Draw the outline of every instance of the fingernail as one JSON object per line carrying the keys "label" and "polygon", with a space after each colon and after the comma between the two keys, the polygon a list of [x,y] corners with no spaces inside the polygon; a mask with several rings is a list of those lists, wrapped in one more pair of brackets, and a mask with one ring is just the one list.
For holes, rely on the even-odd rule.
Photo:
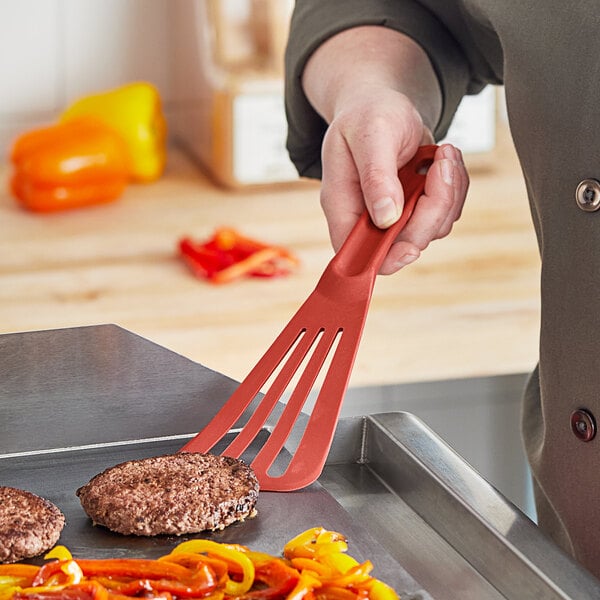
{"label": "fingernail", "polygon": [[396,262],[396,266],[397,268],[401,268],[406,266],[416,261],[419,256],[420,255],[410,254],[405,254]]}
{"label": "fingernail", "polygon": [[456,160],[456,156],[457,150],[454,146],[449,145],[445,145],[443,148],[443,156],[448,159],[455,160]]}
{"label": "fingernail", "polygon": [[378,200],[373,203],[373,219],[376,225],[383,228],[390,226],[398,219],[399,215],[396,205],[391,197],[385,197]]}
{"label": "fingernail", "polygon": [[448,185],[452,185],[454,178],[454,162],[448,159],[440,161],[441,174],[443,181]]}

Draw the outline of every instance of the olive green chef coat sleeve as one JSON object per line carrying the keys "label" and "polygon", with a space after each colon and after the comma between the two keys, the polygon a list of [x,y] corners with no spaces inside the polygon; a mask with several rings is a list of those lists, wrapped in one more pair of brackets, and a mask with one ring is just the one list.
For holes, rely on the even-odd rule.
{"label": "olive green chef coat sleeve", "polygon": [[477,27],[472,24],[459,7],[462,3],[449,0],[426,3],[413,0],[346,0],[342,1],[320,0],[297,0],[292,18],[285,60],[286,72],[285,99],[288,128],[287,148],[291,159],[301,176],[321,178],[321,144],[327,125],[311,106],[302,90],[301,77],[305,64],[314,50],[328,38],[346,29],[362,25],[378,25],[392,28],[410,36],[425,49],[437,74],[443,96],[443,112],[435,132],[436,139],[441,139],[446,133],[457,106],[465,94],[479,92],[487,82],[500,82],[501,77],[485,58],[478,45]]}

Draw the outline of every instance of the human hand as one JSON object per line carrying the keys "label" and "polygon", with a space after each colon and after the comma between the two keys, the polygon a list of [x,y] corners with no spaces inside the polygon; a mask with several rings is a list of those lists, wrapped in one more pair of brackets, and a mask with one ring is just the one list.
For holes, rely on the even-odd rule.
{"label": "human hand", "polygon": [[[323,170],[321,192],[321,204],[327,220],[332,245],[337,252],[366,207],[374,223],[381,228],[387,228],[399,218],[402,212],[404,195],[397,171],[412,158],[419,146],[433,142],[431,132],[424,126],[420,116],[406,96],[386,87],[358,92],[336,111],[323,142],[322,155]],[[424,194],[419,198],[411,218],[390,249],[380,269],[380,274],[390,274],[415,261],[430,242],[448,235],[462,211],[469,183],[468,176],[459,150],[450,144],[444,144],[436,151],[433,162],[427,172]]]}

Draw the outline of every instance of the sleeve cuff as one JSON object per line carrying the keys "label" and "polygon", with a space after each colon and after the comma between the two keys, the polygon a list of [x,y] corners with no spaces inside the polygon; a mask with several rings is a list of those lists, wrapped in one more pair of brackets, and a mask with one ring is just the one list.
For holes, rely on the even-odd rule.
{"label": "sleeve cuff", "polygon": [[302,71],[312,52],[328,38],[346,29],[363,25],[376,25],[388,27],[404,33],[416,41],[427,53],[439,80],[443,98],[442,114],[434,133],[436,139],[442,139],[446,133],[458,105],[465,93],[473,90],[468,62],[461,48],[444,24],[431,12],[416,2],[408,1],[402,2],[351,0],[344,3],[344,14],[340,16],[340,7],[338,3],[328,3],[321,0],[298,1],[294,10],[286,53],[286,72],[285,99],[288,128],[287,148],[291,159],[301,176],[318,178],[322,176],[321,159],[321,142],[327,128],[326,123],[311,106],[304,94],[301,83]]}

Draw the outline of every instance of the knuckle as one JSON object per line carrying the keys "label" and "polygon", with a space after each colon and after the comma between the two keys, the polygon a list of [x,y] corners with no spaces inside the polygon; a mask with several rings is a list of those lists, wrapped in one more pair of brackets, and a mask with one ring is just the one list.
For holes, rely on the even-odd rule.
{"label": "knuckle", "polygon": [[362,167],[359,175],[362,186],[365,191],[375,189],[392,187],[390,185],[389,177],[383,169],[373,164],[367,164]]}
{"label": "knuckle", "polygon": [[440,239],[446,237],[451,233],[453,226],[453,222],[448,222],[443,224],[442,224],[435,238],[436,239]]}

